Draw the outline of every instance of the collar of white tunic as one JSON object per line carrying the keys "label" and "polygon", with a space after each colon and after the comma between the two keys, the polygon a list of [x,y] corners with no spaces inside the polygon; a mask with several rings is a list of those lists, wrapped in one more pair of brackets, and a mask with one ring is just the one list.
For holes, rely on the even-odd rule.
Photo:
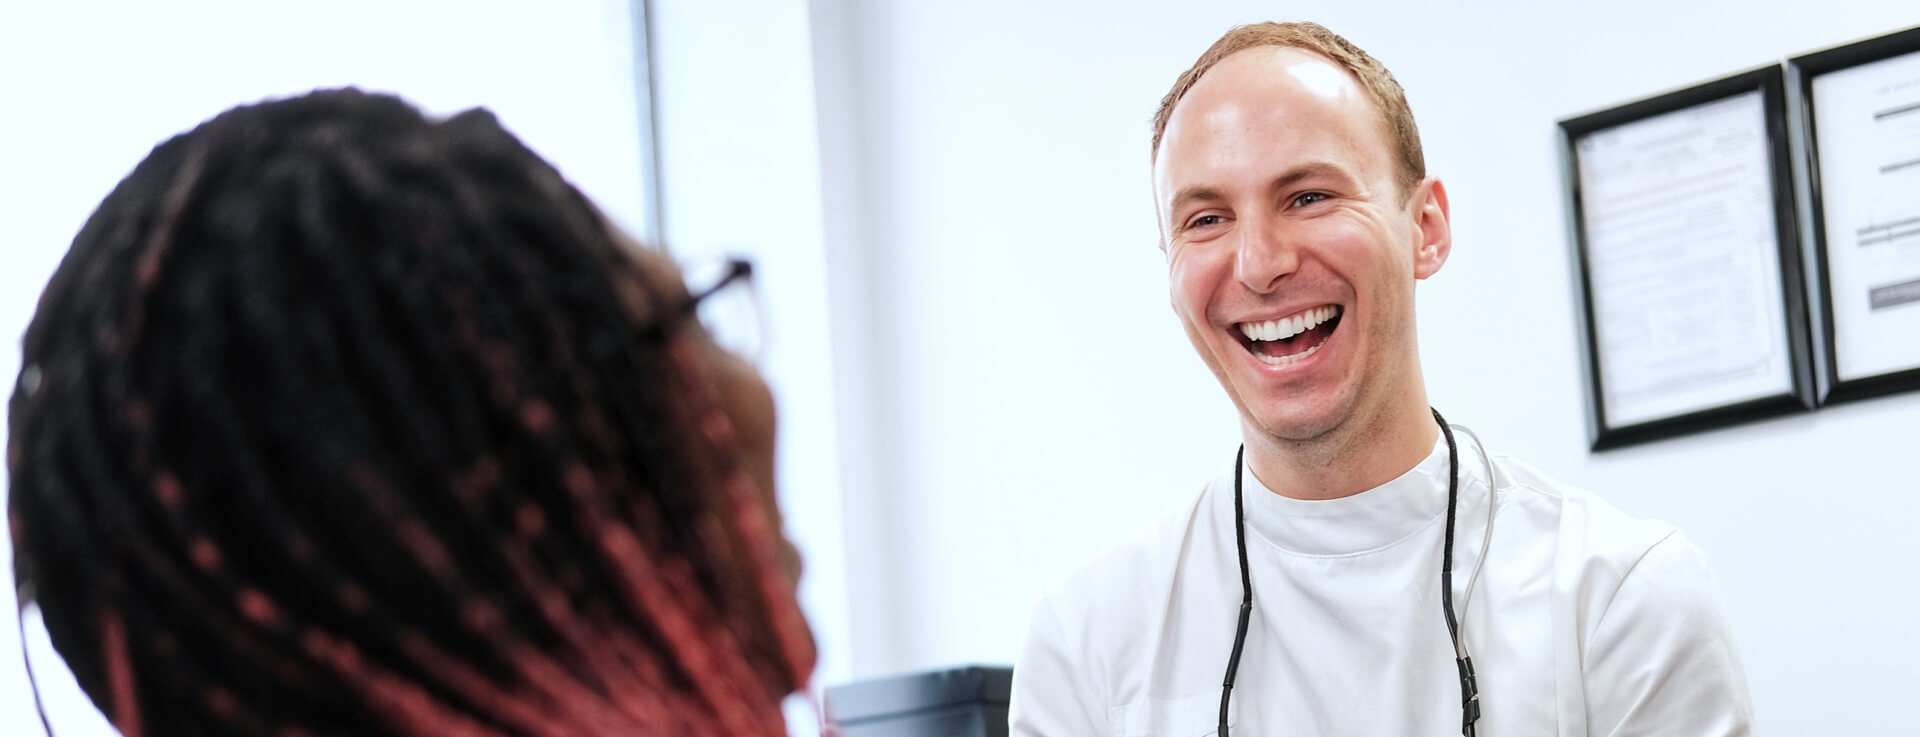
{"label": "collar of white tunic", "polygon": [[[1242,466],[1249,544],[1257,538],[1284,552],[1299,556],[1334,557],[1362,555],[1393,547],[1430,526],[1443,523],[1447,500],[1449,461],[1444,437],[1440,437],[1427,457],[1404,474],[1380,486],[1343,498],[1328,500],[1297,500],[1273,492],[1256,478],[1249,467]],[[1462,494],[1480,475],[1473,450],[1463,436],[1460,441],[1460,481]]]}

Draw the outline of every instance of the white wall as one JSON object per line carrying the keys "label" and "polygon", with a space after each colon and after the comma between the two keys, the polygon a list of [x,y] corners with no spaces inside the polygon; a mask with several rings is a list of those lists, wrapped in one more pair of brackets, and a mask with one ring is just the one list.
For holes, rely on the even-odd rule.
{"label": "white wall", "polygon": [[[860,651],[853,646],[854,613],[850,607],[848,562],[843,541],[844,515],[862,515],[863,504],[844,504],[841,459],[828,271],[808,5],[802,0],[650,0],[665,244],[677,258],[696,259],[729,252],[754,258],[768,342],[762,364],[779,402],[778,486],[788,528],[806,563],[800,594],[820,650],[816,684],[848,681]],[[790,731],[802,735],[814,728],[812,712],[789,705]]]}
{"label": "white wall", "polygon": [[1451,263],[1420,289],[1425,370],[1434,403],[1494,446],[1605,495],[1631,512],[1680,524],[1713,558],[1767,734],[1879,733],[1910,721],[1896,710],[1920,681],[1920,594],[1910,529],[1915,512],[1914,426],[1920,425],[1920,395],[1905,395],[1599,455],[1587,453],[1555,120],[1920,22],[1910,5],[1871,0],[1829,2],[1640,0],[1585,4],[1411,0],[1305,6],[1232,1],[988,0],[952,4],[846,0],[815,20],[846,48],[819,49],[821,78],[851,88],[858,145],[845,152],[864,176],[840,187],[860,202],[851,248],[867,257],[866,303],[886,306],[868,318],[879,433],[866,448],[892,523],[891,548],[849,548],[849,557],[888,559],[884,592],[853,604],[886,609],[885,641],[856,632],[854,646],[890,655],[860,674],[1014,658],[1028,606],[1045,582],[1147,520],[1229,462],[1237,437],[1233,412],[1169,315],[1147,184],[1147,119],[1175,76],[1229,25],[1265,19],[1315,19],[1344,34],[1395,69],[1422,124],[1430,167],[1449,184],[1456,237]]}
{"label": "white wall", "polygon": [[[625,0],[588,0],[544,4],[439,0],[397,3],[366,0],[298,5],[241,1],[9,3],[0,6],[0,245],[0,372],[10,396],[19,361],[18,342],[44,283],[83,221],[109,190],[157,143],[233,105],[325,86],[354,85],[400,93],[432,112],[444,113],[485,105],[622,223],[642,231],[644,214],[631,23]],[[0,735],[40,733],[16,644],[9,541],[0,536],[0,567],[9,583],[0,599]],[[34,661],[57,735],[112,735],[35,627]]]}

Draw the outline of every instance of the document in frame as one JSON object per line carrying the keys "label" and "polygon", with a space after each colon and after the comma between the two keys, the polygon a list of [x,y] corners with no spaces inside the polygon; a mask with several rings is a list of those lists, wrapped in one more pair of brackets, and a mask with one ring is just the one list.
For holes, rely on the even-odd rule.
{"label": "document in frame", "polygon": [[1574,142],[1587,254],[1591,321],[1603,412],[1608,426],[1616,428],[1794,392],[1793,360],[1783,306],[1780,240],[1772,187],[1775,180],[1763,94],[1757,90],[1596,131]]}
{"label": "document in frame", "polygon": [[1835,378],[1840,382],[1920,368],[1920,51],[1817,75],[1810,80],[1818,166]]}

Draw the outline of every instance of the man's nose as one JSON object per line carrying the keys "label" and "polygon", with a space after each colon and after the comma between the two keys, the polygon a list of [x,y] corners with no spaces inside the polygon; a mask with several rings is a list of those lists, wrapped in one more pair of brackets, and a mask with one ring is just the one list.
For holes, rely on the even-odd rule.
{"label": "man's nose", "polygon": [[1266,294],[1275,290],[1283,278],[1298,269],[1298,250],[1276,220],[1268,215],[1242,218],[1235,235],[1237,239],[1235,261],[1236,278],[1248,289],[1256,293]]}

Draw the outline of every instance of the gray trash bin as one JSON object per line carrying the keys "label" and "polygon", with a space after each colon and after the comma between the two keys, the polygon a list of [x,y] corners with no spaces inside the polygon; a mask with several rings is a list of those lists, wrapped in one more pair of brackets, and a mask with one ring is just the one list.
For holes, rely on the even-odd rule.
{"label": "gray trash bin", "polygon": [[825,692],[825,711],[830,732],[841,737],[1007,737],[1011,668],[978,665],[936,671],[902,675],[830,687]]}

